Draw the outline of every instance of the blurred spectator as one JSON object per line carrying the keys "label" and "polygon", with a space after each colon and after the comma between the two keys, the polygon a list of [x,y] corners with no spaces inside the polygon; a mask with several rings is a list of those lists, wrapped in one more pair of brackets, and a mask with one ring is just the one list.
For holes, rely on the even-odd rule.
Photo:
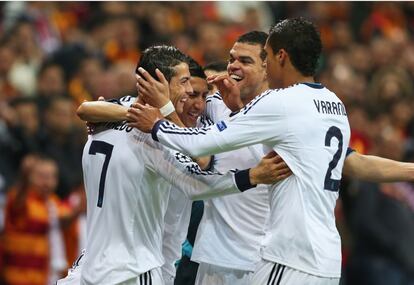
{"label": "blurred spectator", "polygon": [[64,73],[62,67],[52,62],[45,62],[41,67],[38,73],[37,82],[37,94],[36,98],[37,100],[40,113],[44,113],[47,102],[51,97],[58,96],[62,96],[66,95],[66,85]]}
{"label": "blurred spectator", "polygon": [[4,254],[2,273],[5,285],[22,284],[53,284],[56,278],[62,275],[67,266],[64,247],[59,224],[59,216],[68,215],[67,210],[60,206],[59,200],[54,194],[57,185],[58,169],[54,161],[48,158],[30,155],[26,157],[22,164],[21,181],[15,188],[8,193],[6,209],[5,227],[3,236]]}
{"label": "blurred spectator", "polygon": [[59,182],[56,193],[59,197],[64,198],[68,197],[71,192],[81,186],[82,180],[82,169],[81,160],[83,149],[84,139],[85,141],[84,133],[76,127],[74,119],[75,117],[75,106],[73,100],[69,97],[52,97],[48,102],[44,116],[44,124],[41,135],[41,140],[42,152],[55,159],[59,168]]}
{"label": "blurred spectator", "polygon": [[16,55],[16,60],[10,71],[10,80],[14,87],[22,94],[28,96],[34,96],[36,89],[36,73],[42,62],[44,55],[42,50],[38,45],[36,38],[36,33],[31,22],[24,20],[20,20],[11,32],[10,41],[12,47]]}
{"label": "blurred spectator", "polygon": [[76,74],[71,80],[69,84],[69,94],[75,99],[76,103],[81,104],[85,100],[96,100],[100,96],[99,92],[101,81],[101,79],[104,75],[104,66],[102,62],[99,58],[95,57],[85,57],[81,62]]}
{"label": "blurred spectator", "polygon": [[404,183],[387,184],[381,186],[369,183],[360,183],[354,186],[358,189],[358,194],[353,202],[354,206],[350,219],[351,230],[354,235],[354,244],[352,253],[348,263],[348,267],[344,272],[346,284],[386,285],[391,284],[412,285],[414,273],[414,249],[413,245],[414,235],[414,205],[408,205],[408,195],[413,195],[414,189],[411,185]]}

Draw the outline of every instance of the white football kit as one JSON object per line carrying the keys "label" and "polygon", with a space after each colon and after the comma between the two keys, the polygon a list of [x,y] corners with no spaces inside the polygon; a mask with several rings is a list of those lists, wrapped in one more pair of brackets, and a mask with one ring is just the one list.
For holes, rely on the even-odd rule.
{"label": "white football kit", "polygon": [[[186,238],[191,214],[192,202],[180,191],[173,189],[170,192],[167,208],[164,217],[164,223],[165,223],[163,235],[162,248],[162,252],[165,262],[162,267],[162,271],[166,285],[173,285],[176,273],[175,262],[181,258],[182,252],[182,244]],[[197,127],[206,127],[212,125],[212,121],[205,117],[203,116],[198,118]]]}
{"label": "white football kit", "polygon": [[[248,171],[235,173],[230,171],[224,174],[201,171],[197,164],[188,157],[178,152],[168,149],[153,141],[149,135],[127,126],[125,121],[118,123],[106,123],[106,130],[90,136],[85,145],[82,160],[87,201],[87,244],[81,272],[81,284],[119,284],[136,278],[144,273],[160,267],[164,262],[161,250],[164,219],[171,184],[182,191],[189,199],[204,199],[218,195],[237,193],[247,187]],[[119,103],[128,106],[135,100],[132,96],[120,98]]]}
{"label": "white football kit", "polygon": [[350,138],[350,129],[344,105],[335,94],[319,84],[313,83],[294,84],[288,88],[266,91],[257,97],[232,117],[230,122],[219,122],[213,127],[201,129],[190,129],[180,128],[166,121],[159,121],[153,128],[152,137],[170,147],[194,156],[198,156],[223,152],[258,143],[263,143],[267,151],[273,149],[282,157],[292,171],[293,175],[271,186],[270,199],[270,214],[261,255],[263,259],[299,270],[313,275],[330,278],[339,278],[341,273],[341,254],[340,237],[335,225],[334,210],[339,188],[343,165]]}
{"label": "white football kit", "polygon": [[[218,285],[225,284],[249,284],[251,274],[260,260],[260,248],[264,235],[264,226],[269,213],[268,186],[260,185],[253,191],[248,191],[241,194],[225,197],[219,197],[206,200],[203,217],[200,223],[191,259],[200,264],[197,276],[196,284],[208,284],[213,283]],[[263,155],[263,146],[260,144],[214,155],[213,168],[219,172],[228,170],[236,166],[243,168],[256,165]],[[228,121],[231,112],[224,103],[218,93],[206,97],[206,115],[215,122]]]}

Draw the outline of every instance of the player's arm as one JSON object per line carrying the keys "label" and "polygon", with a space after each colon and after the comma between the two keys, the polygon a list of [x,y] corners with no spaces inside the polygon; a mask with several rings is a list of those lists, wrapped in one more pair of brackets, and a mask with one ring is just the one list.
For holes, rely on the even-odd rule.
{"label": "player's arm", "polygon": [[[140,112],[137,115],[137,127],[143,131],[147,132],[151,130],[153,139],[169,147],[190,155],[195,157],[227,151],[259,143],[264,143],[270,141],[274,141],[279,137],[284,135],[283,128],[279,127],[284,125],[284,120],[286,117],[282,102],[278,98],[277,93],[270,96],[266,96],[275,91],[268,91],[259,96],[240,111],[237,115],[233,116],[230,122],[226,122],[222,121],[213,126],[206,128],[181,128],[165,120],[161,120],[153,111],[151,107],[139,105]],[[278,101],[278,104],[274,104],[273,100]]]}
{"label": "player's arm", "polygon": [[88,101],[82,103],[78,108],[76,112],[80,119],[93,123],[104,122],[114,122],[126,120],[128,112],[128,107],[124,106],[120,104],[114,104],[113,102],[99,101]]}
{"label": "player's arm", "polygon": [[264,157],[256,167],[240,171],[229,171],[223,174],[215,172],[206,171],[202,171],[199,166],[188,157],[178,152],[164,149],[163,153],[149,157],[153,164],[154,170],[178,189],[182,191],[187,197],[193,200],[206,199],[231,194],[240,193],[254,187],[258,184],[272,184],[280,180],[285,178],[291,174],[285,163],[275,153],[271,153]]}
{"label": "player's arm", "polygon": [[414,181],[414,163],[406,163],[392,160],[376,156],[368,155],[363,155],[353,150],[346,158],[344,163],[343,174],[347,176],[367,181],[380,183],[381,182],[413,181]]}

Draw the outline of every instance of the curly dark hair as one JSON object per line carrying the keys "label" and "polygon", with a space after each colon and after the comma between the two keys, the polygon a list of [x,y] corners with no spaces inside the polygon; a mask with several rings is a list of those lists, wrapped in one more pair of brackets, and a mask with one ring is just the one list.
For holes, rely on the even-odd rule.
{"label": "curly dark hair", "polygon": [[315,26],[311,22],[301,18],[293,18],[291,19],[286,19],[279,22],[277,24],[270,28],[268,42],[274,53],[277,53],[280,49],[284,49],[289,55],[289,57],[294,67],[305,76],[314,76],[316,71],[319,58],[322,51],[322,45],[319,33]]}
{"label": "curly dark hair", "polygon": [[252,45],[260,45],[262,50],[261,51],[260,56],[263,61],[266,59],[266,52],[264,49],[268,35],[267,33],[260,31],[252,31],[244,34],[239,37],[236,41],[236,42],[249,44]]}
{"label": "curly dark hair", "polygon": [[207,78],[202,66],[199,63],[189,56],[188,57],[187,62],[189,66],[190,75],[193,77],[198,77],[204,79],[206,79]]}
{"label": "curly dark hair", "polygon": [[152,46],[144,50],[137,65],[135,72],[139,75],[138,68],[140,67],[144,68],[148,72],[156,79],[158,78],[155,72],[157,67],[164,75],[168,83],[175,74],[174,67],[178,65],[183,62],[188,63],[188,57],[178,49],[173,46],[161,45],[159,46]]}

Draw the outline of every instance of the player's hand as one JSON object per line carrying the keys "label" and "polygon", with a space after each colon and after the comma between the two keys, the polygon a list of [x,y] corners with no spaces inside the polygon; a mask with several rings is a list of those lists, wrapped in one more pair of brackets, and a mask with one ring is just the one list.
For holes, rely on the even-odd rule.
{"label": "player's hand", "polygon": [[141,74],[136,76],[137,82],[136,86],[140,97],[148,104],[155,107],[160,108],[167,104],[170,99],[169,88],[169,84],[162,72],[158,69],[155,70],[158,80],[154,79],[144,68],[140,67],[137,71]]}
{"label": "player's hand", "polygon": [[240,90],[238,86],[236,81],[229,76],[230,75],[224,74],[226,75],[214,75],[207,78],[207,82],[210,84],[215,84],[220,92],[221,98],[222,96],[223,101],[229,109],[233,112],[240,110],[244,106],[241,100],[240,95]]}
{"label": "player's hand", "polygon": [[259,164],[255,167],[251,168],[249,173],[250,179],[250,183],[254,185],[257,184],[273,184],[290,176],[292,173],[288,166],[276,152],[272,151],[262,158]]}
{"label": "player's hand", "polygon": [[152,129],[156,122],[163,118],[158,108],[153,107],[148,105],[149,104],[143,105],[138,103],[134,103],[128,110],[127,116],[128,120],[128,126],[137,128],[143,132],[150,133]]}

